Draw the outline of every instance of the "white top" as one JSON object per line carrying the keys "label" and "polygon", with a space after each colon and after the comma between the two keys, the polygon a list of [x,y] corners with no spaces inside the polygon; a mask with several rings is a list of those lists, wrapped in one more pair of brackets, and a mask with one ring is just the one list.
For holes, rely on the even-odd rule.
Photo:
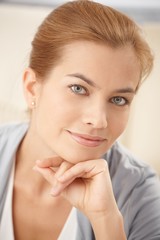
{"label": "white top", "polygon": [[[10,176],[8,189],[5,203],[1,221],[0,234],[0,239],[7,240],[14,240],[13,224],[12,213],[12,199],[13,189],[14,177],[14,173],[15,165],[14,167],[13,165],[11,174]],[[76,209],[73,207],[67,220],[58,239],[56,240],[66,240],[64,239],[76,240],[77,224]]]}

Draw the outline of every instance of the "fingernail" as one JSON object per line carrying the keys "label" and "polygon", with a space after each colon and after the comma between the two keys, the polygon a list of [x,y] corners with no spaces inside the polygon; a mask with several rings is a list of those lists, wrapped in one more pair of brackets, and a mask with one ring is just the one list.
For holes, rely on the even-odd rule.
{"label": "fingernail", "polygon": [[40,170],[40,168],[39,167],[35,165],[32,169],[37,172],[41,171]]}
{"label": "fingernail", "polygon": [[37,171],[37,167],[35,165],[32,169],[35,171]]}
{"label": "fingernail", "polygon": [[43,160],[38,160],[40,159],[36,160],[36,163],[41,163],[42,161]]}
{"label": "fingernail", "polygon": [[65,175],[62,175],[58,177],[59,182],[60,181],[63,181],[65,179],[64,176]]}
{"label": "fingernail", "polygon": [[54,196],[56,196],[58,192],[58,187],[54,187],[53,189],[52,187],[50,194]]}
{"label": "fingernail", "polygon": [[55,178],[55,180],[52,187],[50,194],[52,195],[56,195],[58,189],[58,185],[59,185],[57,180]]}

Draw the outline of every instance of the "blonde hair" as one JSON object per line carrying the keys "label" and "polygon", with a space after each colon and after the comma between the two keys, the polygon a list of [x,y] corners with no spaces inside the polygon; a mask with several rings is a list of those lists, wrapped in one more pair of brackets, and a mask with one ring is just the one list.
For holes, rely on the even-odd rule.
{"label": "blonde hair", "polygon": [[59,63],[62,57],[62,50],[66,45],[75,41],[82,40],[91,41],[105,44],[113,48],[119,48],[127,45],[131,46],[134,50],[140,65],[141,75],[141,79],[146,78],[151,71],[153,66],[153,56],[150,48],[144,38],[142,37],[141,30],[137,24],[130,18],[118,11],[110,7],[95,2],[84,0],[79,0],[66,3],[57,8],[50,13],[39,27],[37,32],[32,42],[32,49],[30,57],[30,62],[29,66],[33,69],[39,78],[44,79],[49,73],[51,69]]}

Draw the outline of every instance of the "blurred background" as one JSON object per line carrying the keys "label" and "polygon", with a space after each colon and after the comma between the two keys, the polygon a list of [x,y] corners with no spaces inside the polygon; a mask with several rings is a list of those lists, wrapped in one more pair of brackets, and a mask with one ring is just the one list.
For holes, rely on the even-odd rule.
{"label": "blurred background", "polygon": [[[141,27],[144,33],[144,35],[151,47],[155,56],[155,65],[152,73],[142,86],[139,91],[133,104],[130,118],[127,129],[119,140],[137,156],[144,161],[148,163],[160,174],[160,0],[154,0],[104,0],[102,1],[96,1],[115,8],[125,13],[135,20]],[[26,105],[23,97],[22,82],[22,76],[24,68],[27,66],[31,46],[30,44],[38,26],[47,14],[54,8],[67,1],[41,0],[0,0],[0,124],[12,121],[26,120]]]}

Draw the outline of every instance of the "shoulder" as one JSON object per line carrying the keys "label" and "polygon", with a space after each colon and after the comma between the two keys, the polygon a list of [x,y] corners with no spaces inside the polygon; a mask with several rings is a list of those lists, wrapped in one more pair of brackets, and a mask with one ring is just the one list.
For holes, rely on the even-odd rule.
{"label": "shoulder", "polygon": [[112,147],[110,151],[106,154],[106,158],[108,162],[110,174],[112,181],[113,187],[115,188],[115,192],[117,192],[119,188],[120,189],[125,189],[126,194],[127,194],[131,193],[137,189],[144,189],[147,193],[146,188],[150,188],[152,185],[152,189],[156,187],[157,187],[157,193],[160,194],[160,183],[159,178],[157,174],[153,168],[143,161],[137,157],[134,156],[130,151],[120,144],[116,142]]}
{"label": "shoulder", "polygon": [[0,138],[4,137],[8,137],[10,134],[14,134],[13,135],[17,133],[27,129],[28,127],[28,123],[26,122],[21,122],[19,123],[8,123],[1,125],[0,126]]}
{"label": "shoulder", "polygon": [[9,133],[15,131],[17,129],[21,128],[29,123],[25,122],[20,122],[14,123],[10,122],[12,123],[5,123],[0,125],[0,135],[4,134],[5,133]]}
{"label": "shoulder", "polygon": [[112,180],[113,188],[118,199],[120,193],[122,195],[121,189],[123,189],[124,198],[127,196],[130,196],[131,193],[137,189],[142,189],[140,190],[147,188],[152,185],[152,189],[158,187],[159,187],[159,180],[157,175],[155,171],[149,165],[145,163],[137,157],[134,156],[130,151],[120,144],[116,142],[106,156],[108,162],[110,174]]}
{"label": "shoulder", "polygon": [[152,177],[156,175],[156,173],[148,164],[144,162],[132,153],[126,148],[122,145],[120,143],[116,142],[106,156],[109,165],[111,177],[113,177],[116,175],[115,174],[121,178],[128,176],[130,181],[134,180],[135,184],[139,183],[148,177]]}
{"label": "shoulder", "polygon": [[116,200],[120,210],[124,218],[124,222],[126,231],[128,238],[126,239],[160,239],[156,237],[160,237],[160,231],[159,227],[160,221],[160,182],[158,177],[154,170],[149,166],[136,157],[128,150],[118,143],[113,145],[113,146],[106,156],[109,165],[110,173],[112,181],[113,189]]}
{"label": "shoulder", "polygon": [[9,124],[4,124],[0,126],[0,170],[1,168],[0,175],[0,181],[2,184],[1,183],[0,194],[0,219],[1,217],[2,211],[5,200],[8,181],[12,166],[14,156],[19,145],[19,144],[26,132],[28,127],[28,123],[13,123]]}
{"label": "shoulder", "polygon": [[0,126],[0,151],[2,156],[2,152],[4,153],[5,151],[8,147],[12,149],[13,147],[13,149],[17,147],[17,145],[24,135],[28,128],[28,123],[27,122],[19,123],[12,123],[4,124]]}

